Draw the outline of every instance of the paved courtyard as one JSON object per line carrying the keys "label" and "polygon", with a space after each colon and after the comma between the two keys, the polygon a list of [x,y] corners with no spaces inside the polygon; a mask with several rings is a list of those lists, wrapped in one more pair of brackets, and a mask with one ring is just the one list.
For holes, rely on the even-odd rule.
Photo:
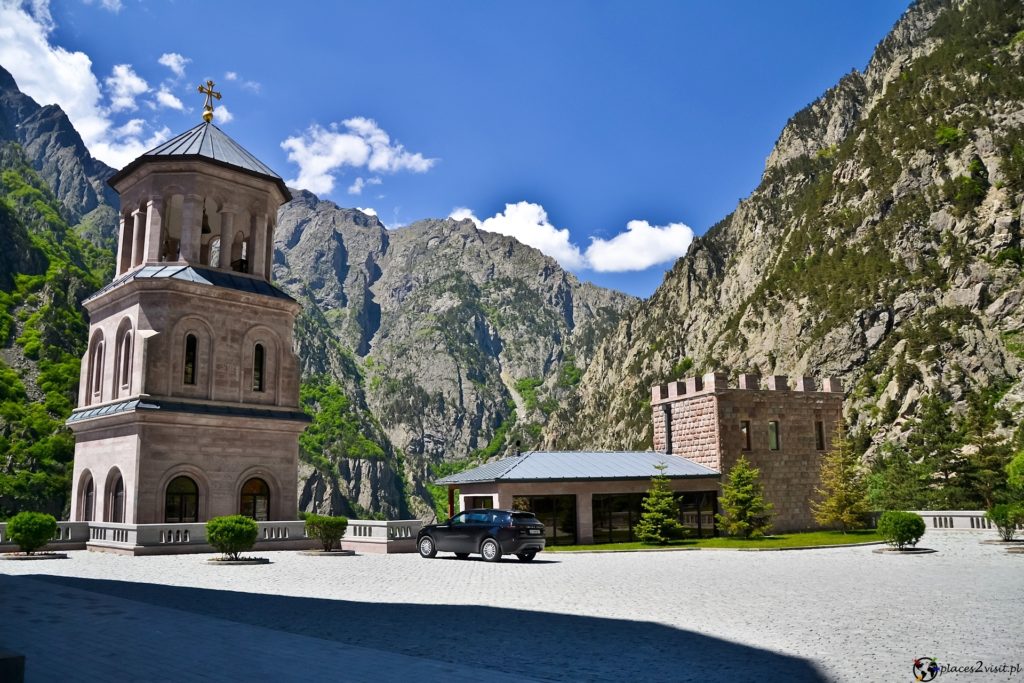
{"label": "paved courtyard", "polygon": [[[920,544],[940,552],[921,556],[879,556],[869,547],[778,552],[689,551],[600,554],[542,554],[534,563],[462,561],[442,556],[428,562],[414,555],[317,558],[290,552],[268,553],[274,563],[266,566],[225,567],[205,564],[207,556],[129,557],[78,551],[68,560],[0,563],[0,648],[26,653],[28,681],[336,680],[341,681],[437,680],[796,681],[913,681],[911,661],[924,655],[954,665],[1024,664],[1024,554],[1010,555],[1004,547],[979,543],[995,533],[930,532]],[[959,674],[968,681],[1024,680],[1024,674]]]}

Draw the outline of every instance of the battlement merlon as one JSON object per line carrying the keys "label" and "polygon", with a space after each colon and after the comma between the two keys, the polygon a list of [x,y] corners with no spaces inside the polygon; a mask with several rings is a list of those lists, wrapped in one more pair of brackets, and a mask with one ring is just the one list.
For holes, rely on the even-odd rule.
{"label": "battlement merlon", "polygon": [[791,391],[805,393],[820,393],[843,394],[844,390],[841,381],[835,377],[823,378],[820,388],[814,378],[805,376],[793,378],[792,389],[790,385],[790,378],[783,375],[773,375],[765,378],[765,389],[761,385],[761,376],[750,374],[739,374],[736,387],[729,387],[728,376],[721,372],[713,372],[700,376],[695,376],[665,384],[651,386],[651,405],[674,402],[697,395],[707,395],[727,391],[761,391],[774,392]]}

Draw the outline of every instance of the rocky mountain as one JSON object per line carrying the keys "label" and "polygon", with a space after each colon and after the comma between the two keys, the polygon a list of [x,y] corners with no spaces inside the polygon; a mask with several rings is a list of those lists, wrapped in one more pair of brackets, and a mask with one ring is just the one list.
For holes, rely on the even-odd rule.
{"label": "rocky mountain", "polygon": [[105,182],[115,170],[91,156],[79,134],[61,108],[54,104],[42,106],[20,91],[12,75],[0,65],[0,139],[18,143],[33,168],[47,184],[59,202],[63,219],[96,245],[113,250],[117,227],[117,196]]}
{"label": "rocky mountain", "polygon": [[301,505],[313,509],[330,509],[329,499],[349,498],[373,512],[390,513],[403,486],[416,515],[430,516],[432,497],[427,484],[441,466],[457,466],[496,454],[518,441],[523,449],[536,444],[543,424],[575,384],[592,357],[597,343],[635,303],[631,297],[583,283],[538,251],[505,236],[478,230],[471,221],[427,220],[389,231],[376,217],[324,201],[307,192],[295,191],[295,199],[281,210],[275,244],[275,280],[306,305],[298,341],[305,374],[344,387],[350,418],[382,451],[351,458],[353,443],[342,439],[323,449],[329,460],[310,475]]}
{"label": "rocky mountain", "polygon": [[[471,222],[424,221],[399,230],[388,230],[375,218],[295,190],[295,200],[282,209],[278,222],[275,280],[306,304],[296,332],[303,369],[302,399],[315,421],[302,437],[303,508],[354,515],[431,516],[433,501],[428,483],[437,467],[459,467],[473,460],[492,456],[518,441],[524,448],[536,442],[543,423],[578,379],[599,340],[635,302],[630,297],[582,283],[540,253],[507,237],[478,231]],[[3,177],[0,233],[12,247],[0,254],[0,370],[6,383],[0,395],[0,513],[27,503],[61,512],[73,442],[61,424],[72,407],[86,325],[80,301],[110,277],[117,199],[104,181],[114,171],[92,157],[64,113],[55,105],[42,106],[19,91],[13,78],[0,66],[0,136]]]}
{"label": "rocky mountain", "polygon": [[600,346],[572,398],[544,428],[546,446],[623,448],[651,446],[649,385],[709,370],[841,377],[849,391],[845,412],[870,460],[879,455],[881,444],[901,444],[914,437],[925,396],[940,399],[960,426],[965,415],[982,415],[994,439],[1009,440],[1024,411],[1024,290],[1021,223],[1024,204],[1024,3],[994,0],[922,0],[913,5],[879,45],[864,72],[853,71],[787,123],[769,157],[759,186],[728,216],[692,244],[652,297],[636,308]]}

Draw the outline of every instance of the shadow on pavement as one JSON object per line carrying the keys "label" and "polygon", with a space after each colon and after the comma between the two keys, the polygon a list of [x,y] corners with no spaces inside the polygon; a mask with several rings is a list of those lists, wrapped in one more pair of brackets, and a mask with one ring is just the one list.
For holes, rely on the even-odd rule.
{"label": "shadow on pavement", "polygon": [[[353,645],[551,680],[768,681],[826,681],[825,677],[807,660],[651,622],[468,605],[372,603],[272,595],[83,578],[34,575],[20,578],[87,591],[165,608]],[[152,643],[153,636],[145,626],[138,631],[139,643],[123,643],[123,647],[187,647],[188,639],[200,637],[195,633],[170,634],[165,631]],[[46,657],[47,645],[40,642],[40,653],[25,653]]]}

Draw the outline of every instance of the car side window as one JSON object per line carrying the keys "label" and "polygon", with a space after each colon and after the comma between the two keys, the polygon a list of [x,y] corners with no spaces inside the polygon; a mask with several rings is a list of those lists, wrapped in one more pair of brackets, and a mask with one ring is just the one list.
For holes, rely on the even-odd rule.
{"label": "car side window", "polygon": [[459,513],[450,520],[450,524],[453,526],[463,525],[468,523],[468,513]]}
{"label": "car side window", "polygon": [[487,512],[478,512],[476,513],[470,513],[467,515],[468,519],[468,523],[480,525],[481,524],[485,525],[490,523],[491,514]]}
{"label": "car side window", "polygon": [[506,526],[510,524],[509,513],[505,512],[492,512],[491,515],[491,523],[498,525]]}

